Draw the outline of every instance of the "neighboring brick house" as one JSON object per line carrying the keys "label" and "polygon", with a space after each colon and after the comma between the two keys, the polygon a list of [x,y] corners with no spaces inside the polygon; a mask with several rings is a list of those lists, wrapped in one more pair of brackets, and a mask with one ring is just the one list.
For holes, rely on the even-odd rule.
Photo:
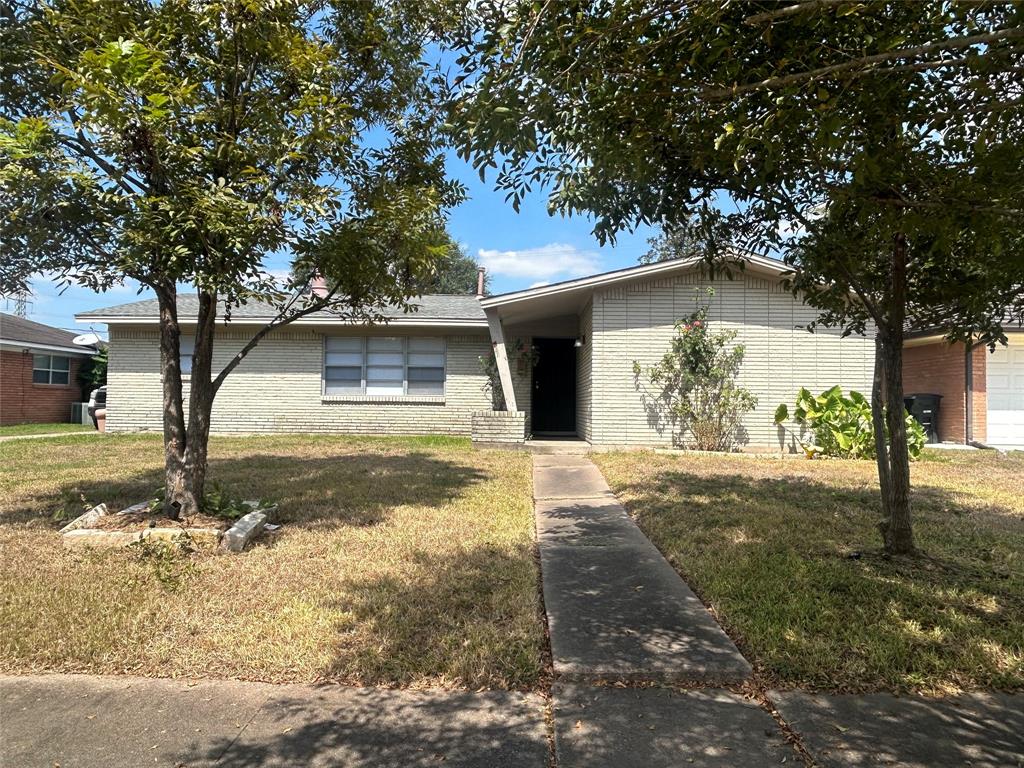
{"label": "neighboring brick house", "polygon": [[909,393],[941,395],[938,423],[939,441],[955,443],[977,443],[1009,448],[1024,448],[1024,329],[1007,329],[1008,344],[991,351],[984,345],[974,347],[968,356],[964,343],[951,344],[935,334],[924,334],[907,339],[904,351],[904,392]]}
{"label": "neighboring brick house", "polygon": [[5,426],[22,423],[61,423],[70,421],[73,402],[81,402],[82,390],[76,379],[81,363],[96,353],[94,348],[73,345],[72,340],[76,334],[31,321],[14,315],[0,313],[0,424]]}

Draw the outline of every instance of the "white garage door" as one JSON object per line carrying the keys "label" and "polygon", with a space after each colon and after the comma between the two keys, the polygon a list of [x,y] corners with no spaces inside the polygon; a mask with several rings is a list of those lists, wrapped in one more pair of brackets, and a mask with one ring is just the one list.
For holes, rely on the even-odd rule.
{"label": "white garage door", "polygon": [[997,346],[996,350],[987,357],[987,443],[999,447],[1024,448],[1024,340],[1017,334],[1009,335],[1009,346]]}

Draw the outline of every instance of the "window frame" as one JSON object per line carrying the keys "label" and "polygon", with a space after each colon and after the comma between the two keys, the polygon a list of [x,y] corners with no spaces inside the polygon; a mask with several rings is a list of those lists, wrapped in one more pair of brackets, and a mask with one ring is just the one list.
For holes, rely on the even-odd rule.
{"label": "window frame", "polygon": [[[360,336],[330,335],[324,334],[321,346],[321,397],[325,399],[343,400],[348,399],[375,401],[408,400],[444,400],[447,392],[447,358],[448,340],[446,336]],[[369,360],[369,342],[370,338],[394,338],[401,341],[402,355],[402,394],[375,394],[367,392]],[[361,359],[360,393],[328,393],[327,388],[327,367],[328,343],[331,338],[358,339]],[[441,344],[441,392],[434,394],[409,394],[409,371],[410,343],[411,338],[426,338],[439,340]],[[424,368],[428,366],[412,366],[416,368]],[[356,367],[354,366],[331,366],[335,367]]]}
{"label": "window frame", "polygon": [[[71,375],[72,365],[71,356],[47,353],[32,353],[32,366],[31,383],[35,386],[53,386],[68,387],[72,385]],[[67,368],[59,369],[53,367],[53,361],[55,358],[67,361]],[[47,374],[47,381],[43,382],[39,382],[35,381],[35,375],[37,371],[45,371]],[[67,381],[63,382],[54,382],[53,377],[54,373],[63,374],[67,376]],[[36,366],[37,359],[42,357],[47,358],[47,367],[41,368]]]}

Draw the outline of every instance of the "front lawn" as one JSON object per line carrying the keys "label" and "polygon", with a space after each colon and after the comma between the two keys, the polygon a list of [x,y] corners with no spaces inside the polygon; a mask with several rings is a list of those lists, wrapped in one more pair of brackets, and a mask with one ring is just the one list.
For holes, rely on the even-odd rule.
{"label": "front lawn", "polygon": [[285,525],[276,537],[241,555],[170,555],[136,549],[91,554],[65,551],[56,532],[60,522],[103,500],[115,510],[151,495],[161,481],[161,441],[154,435],[114,436],[93,443],[65,437],[0,443],[0,670],[8,672],[78,672],[237,678],[272,681],[334,680],[360,684],[532,688],[542,679],[544,640],[533,551],[530,458],[523,454],[474,452],[467,441],[439,438],[388,439],[296,436],[213,438],[211,445],[211,479],[250,498],[263,497],[279,502]]}
{"label": "front lawn", "polygon": [[637,453],[598,454],[594,458],[633,517],[714,612],[769,684],[840,690],[952,691],[960,689],[1024,687],[1024,454],[1001,455],[995,452],[945,453],[930,451],[912,467],[917,540],[926,557],[916,560],[890,560],[882,556],[876,524],[879,518],[874,463],[868,462]]}
{"label": "front lawn", "polygon": [[65,433],[88,432],[96,431],[91,424],[87,425],[68,423],[27,423],[0,427],[0,437]]}

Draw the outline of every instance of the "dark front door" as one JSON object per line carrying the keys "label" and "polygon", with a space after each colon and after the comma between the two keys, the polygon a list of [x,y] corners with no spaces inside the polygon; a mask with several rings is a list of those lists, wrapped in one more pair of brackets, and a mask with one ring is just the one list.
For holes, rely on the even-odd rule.
{"label": "dark front door", "polygon": [[537,433],[552,433],[575,434],[576,428],[576,351],[574,339],[546,338],[533,338],[537,357],[533,372],[532,411],[532,432]]}

